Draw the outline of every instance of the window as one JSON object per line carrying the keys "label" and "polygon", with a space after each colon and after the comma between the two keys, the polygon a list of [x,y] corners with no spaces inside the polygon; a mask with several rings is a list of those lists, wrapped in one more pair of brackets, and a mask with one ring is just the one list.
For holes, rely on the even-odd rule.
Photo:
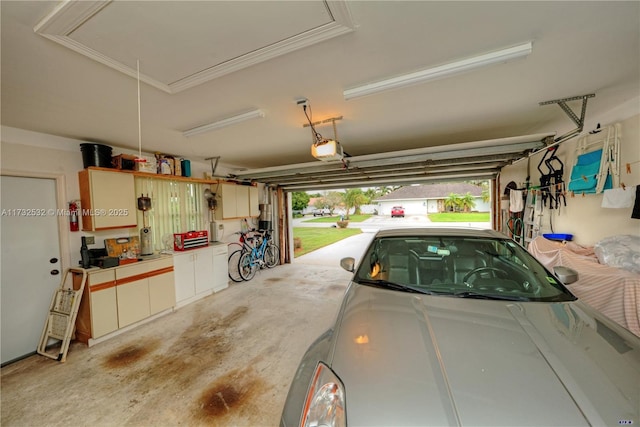
{"label": "window", "polygon": [[141,227],[145,225],[152,228],[153,235],[154,249],[159,250],[172,248],[173,234],[190,231],[207,229],[206,220],[207,211],[203,196],[206,184],[160,179],[136,177],[135,182],[137,196],[145,195],[151,198],[151,210],[146,212],[138,211],[138,223]]}

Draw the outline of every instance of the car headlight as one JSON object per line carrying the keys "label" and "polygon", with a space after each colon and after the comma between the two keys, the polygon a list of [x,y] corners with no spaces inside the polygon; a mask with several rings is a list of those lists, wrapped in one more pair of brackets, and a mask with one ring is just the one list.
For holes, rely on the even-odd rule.
{"label": "car headlight", "polygon": [[320,362],[317,366],[305,400],[305,404],[300,425],[306,427],[345,427],[346,423],[344,386],[340,380],[329,367]]}

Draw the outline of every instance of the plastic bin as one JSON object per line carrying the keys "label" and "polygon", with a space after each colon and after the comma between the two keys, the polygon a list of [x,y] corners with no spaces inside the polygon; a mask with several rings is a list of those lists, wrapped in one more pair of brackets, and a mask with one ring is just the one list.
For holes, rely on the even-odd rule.
{"label": "plastic bin", "polygon": [[549,240],[562,241],[570,241],[573,239],[573,235],[571,234],[551,233],[553,234],[543,234],[543,237]]}
{"label": "plastic bin", "polygon": [[108,168],[112,168],[112,147],[101,144],[93,143],[84,143],[80,144],[82,154],[84,169],[93,166]]}

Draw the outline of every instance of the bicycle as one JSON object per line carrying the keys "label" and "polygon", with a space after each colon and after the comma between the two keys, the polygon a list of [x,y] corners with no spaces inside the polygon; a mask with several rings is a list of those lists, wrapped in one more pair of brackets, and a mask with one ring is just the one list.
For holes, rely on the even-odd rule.
{"label": "bicycle", "polygon": [[238,283],[244,281],[244,280],[239,271],[239,261],[242,254],[251,251],[252,247],[248,242],[249,234],[251,232],[245,232],[240,231],[233,234],[240,235],[239,242],[233,242],[228,244],[228,247],[231,253],[228,258],[228,277],[234,282]]}
{"label": "bicycle", "polygon": [[250,250],[241,254],[239,261],[238,268],[239,275],[246,281],[251,280],[255,275],[258,268],[271,268],[275,266],[279,263],[280,253],[278,246],[274,244],[268,230],[259,230],[254,236],[248,237],[244,240],[251,243],[256,242],[254,245],[249,244]]}

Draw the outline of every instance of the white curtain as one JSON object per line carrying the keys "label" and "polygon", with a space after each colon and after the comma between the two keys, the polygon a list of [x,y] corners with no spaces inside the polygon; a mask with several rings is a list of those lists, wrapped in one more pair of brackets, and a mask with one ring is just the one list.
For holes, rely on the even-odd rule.
{"label": "white curtain", "polygon": [[198,183],[141,177],[135,177],[136,191],[138,197],[143,195],[151,198],[152,209],[143,214],[138,210],[138,224],[141,229],[145,223],[153,231],[154,250],[172,249],[173,234],[208,229],[208,210],[205,204],[204,191],[208,186]]}

